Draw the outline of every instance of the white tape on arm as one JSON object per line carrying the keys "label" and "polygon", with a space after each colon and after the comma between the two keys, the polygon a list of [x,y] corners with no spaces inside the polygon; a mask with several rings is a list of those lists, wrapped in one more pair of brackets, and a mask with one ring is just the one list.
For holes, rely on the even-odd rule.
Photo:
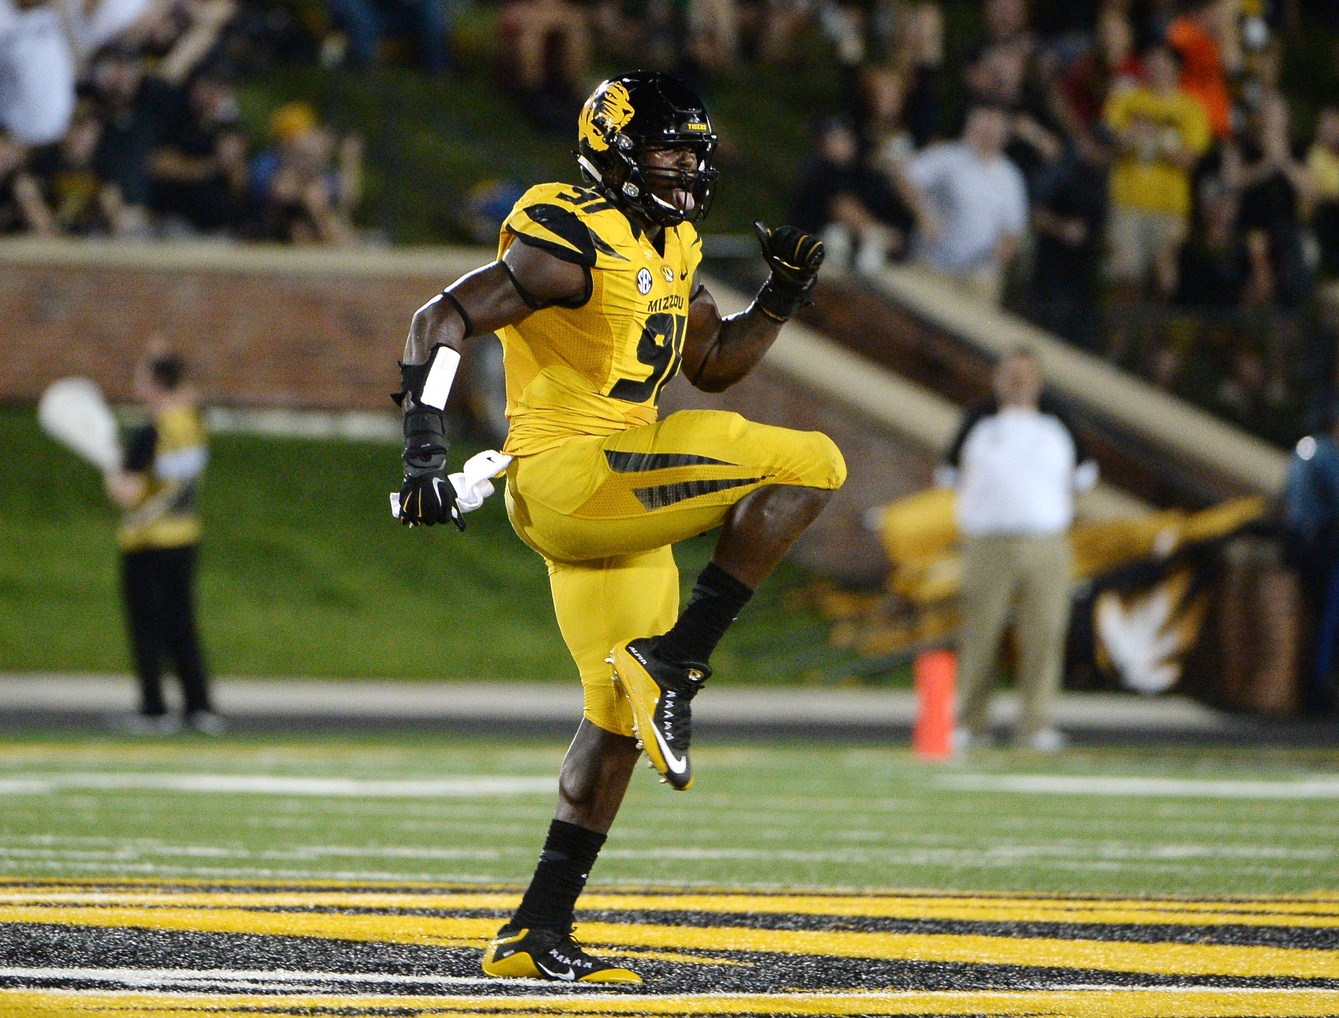
{"label": "white tape on arm", "polygon": [[427,375],[419,402],[423,405],[438,410],[444,410],[461,358],[457,351],[444,345],[439,345],[434,348]]}

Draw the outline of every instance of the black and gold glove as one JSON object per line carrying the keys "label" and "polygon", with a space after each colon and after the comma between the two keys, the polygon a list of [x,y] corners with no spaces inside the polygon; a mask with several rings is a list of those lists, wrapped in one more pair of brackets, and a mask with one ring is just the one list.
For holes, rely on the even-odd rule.
{"label": "black and gold glove", "polygon": [[756,220],[754,226],[759,238],[763,255],[771,271],[768,279],[756,296],[756,303],[763,312],[779,321],[786,321],[797,310],[808,303],[807,297],[814,285],[825,253],[822,241],[795,227],[785,225],[772,230]]}
{"label": "black and gold glove", "polygon": [[405,412],[404,423],[405,446],[403,456],[404,478],[400,494],[400,523],[411,526],[418,524],[430,526],[451,521],[461,530],[465,530],[465,521],[456,500],[456,491],[447,474],[446,461],[449,443],[445,435],[445,421],[443,412],[430,408],[414,407]]}

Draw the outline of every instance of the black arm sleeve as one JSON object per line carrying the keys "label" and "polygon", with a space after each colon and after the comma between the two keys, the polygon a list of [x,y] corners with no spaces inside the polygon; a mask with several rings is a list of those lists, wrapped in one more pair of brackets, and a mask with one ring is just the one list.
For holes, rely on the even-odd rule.
{"label": "black arm sleeve", "polygon": [[960,459],[963,446],[970,432],[981,420],[998,412],[998,406],[992,401],[969,409],[965,414],[955,437],[942,461],[956,469],[961,466]]}
{"label": "black arm sleeve", "polygon": [[132,473],[146,473],[153,464],[158,436],[155,425],[148,424],[130,431],[127,439],[123,463],[124,471]]}
{"label": "black arm sleeve", "polygon": [[1068,433],[1073,443],[1075,452],[1075,463],[1080,464],[1089,458],[1088,451],[1081,440],[1074,424],[1072,410],[1067,402],[1048,393],[1044,393],[1039,403],[1039,410],[1056,418]]}

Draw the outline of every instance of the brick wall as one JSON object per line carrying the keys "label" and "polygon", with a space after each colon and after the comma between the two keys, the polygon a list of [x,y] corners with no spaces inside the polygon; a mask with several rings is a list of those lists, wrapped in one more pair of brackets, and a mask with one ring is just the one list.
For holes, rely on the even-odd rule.
{"label": "brick wall", "polygon": [[[187,358],[193,376],[210,404],[388,411],[388,394],[399,384],[395,364],[412,311],[446,284],[488,257],[478,250],[356,253],[194,245],[138,246],[20,241],[0,245],[0,401],[32,403],[55,378],[82,374],[95,380],[114,402],[129,399],[132,368],[150,335],[158,334]],[[851,582],[874,583],[887,571],[877,541],[862,527],[863,510],[928,485],[931,456],[840,406],[818,399],[800,383],[765,365],[753,375],[721,396],[704,396],[679,378],[665,391],[663,412],[690,406],[732,409],[765,423],[825,431],[841,446],[851,474],[847,484],[795,551],[806,566]]]}
{"label": "brick wall", "polygon": [[383,410],[398,381],[395,363],[412,312],[443,285],[478,263],[474,252],[447,251],[434,255],[238,249],[193,245],[144,248],[23,242],[0,247],[0,342],[0,400],[33,401],[52,380],[69,375],[91,376],[114,400],[128,397],[132,367],[150,335],[158,334],[185,356],[208,401],[227,404]]}

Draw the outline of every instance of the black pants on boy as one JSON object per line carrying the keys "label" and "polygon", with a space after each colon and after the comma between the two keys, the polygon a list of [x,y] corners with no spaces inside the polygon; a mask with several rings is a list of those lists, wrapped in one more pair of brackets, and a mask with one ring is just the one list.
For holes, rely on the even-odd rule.
{"label": "black pants on boy", "polygon": [[141,692],[141,713],[158,717],[166,713],[161,680],[164,657],[170,658],[181,683],[187,713],[210,709],[207,684],[199,638],[195,623],[193,582],[197,549],[195,545],[123,553],[121,563],[122,587],[137,675]]}

